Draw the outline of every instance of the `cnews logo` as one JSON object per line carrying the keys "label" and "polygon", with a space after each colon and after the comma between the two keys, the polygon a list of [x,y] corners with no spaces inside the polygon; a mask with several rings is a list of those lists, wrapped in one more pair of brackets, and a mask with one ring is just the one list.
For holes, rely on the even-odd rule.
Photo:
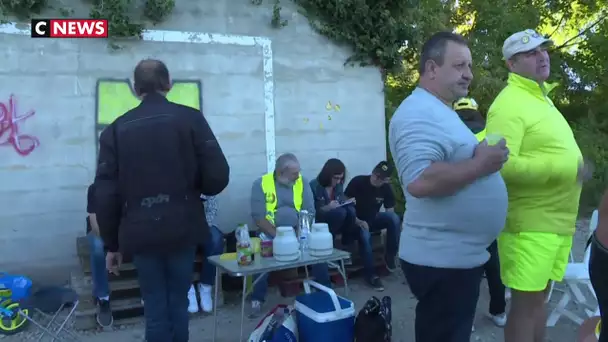
{"label": "cnews logo", "polygon": [[38,38],[108,38],[108,20],[104,19],[32,19],[31,24],[31,37]]}

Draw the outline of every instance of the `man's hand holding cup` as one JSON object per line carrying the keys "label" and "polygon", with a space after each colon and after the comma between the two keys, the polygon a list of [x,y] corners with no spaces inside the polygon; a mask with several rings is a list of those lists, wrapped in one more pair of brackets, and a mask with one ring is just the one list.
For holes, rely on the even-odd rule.
{"label": "man's hand holding cup", "polygon": [[477,161],[480,169],[485,176],[499,171],[508,159],[509,151],[506,145],[506,140],[499,135],[491,134],[486,137],[476,148],[474,154],[473,159]]}

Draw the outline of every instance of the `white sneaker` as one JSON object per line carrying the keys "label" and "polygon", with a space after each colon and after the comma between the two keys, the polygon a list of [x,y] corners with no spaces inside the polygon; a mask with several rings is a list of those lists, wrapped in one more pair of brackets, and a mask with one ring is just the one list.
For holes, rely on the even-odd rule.
{"label": "white sneaker", "polygon": [[213,312],[213,306],[212,287],[211,285],[201,284],[199,284],[198,287],[200,298],[200,306],[204,312],[209,313]]}
{"label": "white sneaker", "polygon": [[496,325],[499,327],[504,327],[506,324],[507,318],[506,313],[502,313],[504,314],[494,315],[490,315],[491,319],[494,323]]}
{"label": "white sneaker", "polygon": [[199,310],[196,294],[195,288],[192,284],[188,292],[188,301],[189,299],[188,312],[191,313],[197,313]]}
{"label": "white sneaker", "polygon": [[248,315],[248,318],[252,319],[256,318],[260,316],[262,312],[262,302],[255,300],[254,299],[251,303],[251,309]]}

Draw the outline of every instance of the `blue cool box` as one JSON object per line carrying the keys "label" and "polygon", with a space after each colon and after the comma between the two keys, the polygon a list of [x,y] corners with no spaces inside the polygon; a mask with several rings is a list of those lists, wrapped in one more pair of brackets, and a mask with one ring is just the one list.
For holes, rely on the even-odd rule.
{"label": "blue cool box", "polygon": [[18,275],[11,275],[4,272],[0,272],[0,299],[2,300],[9,299],[13,301],[18,301],[23,300],[29,297],[31,289],[32,283],[30,279],[24,276]]}
{"label": "blue cool box", "polygon": [[[354,337],[355,310],[353,301],[337,296],[334,291],[326,287],[308,280],[308,284],[305,283],[306,294],[298,296],[295,303],[298,330],[299,338],[299,342],[352,342]],[[310,293],[310,286],[315,287],[321,291]]]}

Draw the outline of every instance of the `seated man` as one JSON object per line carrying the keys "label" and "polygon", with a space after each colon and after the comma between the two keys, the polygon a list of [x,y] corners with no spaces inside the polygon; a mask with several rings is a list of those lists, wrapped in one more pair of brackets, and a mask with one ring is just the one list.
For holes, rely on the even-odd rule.
{"label": "seated man", "polygon": [[209,196],[201,195],[201,199],[204,204],[205,214],[210,230],[209,238],[203,246],[204,255],[198,288],[200,303],[197,303],[196,291],[193,284],[188,293],[189,305],[187,310],[191,313],[196,313],[199,309],[199,305],[204,312],[209,313],[213,311],[212,287],[215,283],[216,269],[208,260],[208,256],[218,255],[223,253],[224,247],[223,233],[219,229],[216,222],[218,207],[217,201],[215,196]]}
{"label": "seated man", "polygon": [[95,212],[94,199],[95,184],[94,183],[89,186],[87,193],[87,211],[88,215],[86,219],[87,225],[87,237],[90,247],[90,262],[93,284],[93,294],[97,309],[96,318],[98,324],[102,327],[110,327],[113,323],[113,318],[109,300],[110,291],[108,280],[108,273],[106,267],[104,244],[100,237],[99,228]]}
{"label": "seated man", "polygon": [[[371,242],[371,233],[385,229],[387,230],[385,260],[387,269],[392,272],[397,269],[396,258],[398,243],[398,235],[400,231],[400,219],[394,211],[395,199],[390,183],[391,166],[385,161],[381,161],[373,170],[371,175],[360,175],[353,178],[349,183],[345,192],[346,196],[355,199],[356,223],[360,228],[360,252],[363,259],[366,280],[371,287],[379,291],[384,290],[381,280],[375,273]],[[379,212],[381,206],[385,207],[385,212]]]}
{"label": "seated man", "polygon": [[[300,173],[300,165],[295,155],[287,153],[282,155],[277,159],[274,172],[266,174],[253,182],[251,194],[251,215],[260,232],[260,238],[265,239],[271,239],[275,237],[277,226],[289,226],[296,227],[298,224],[299,210],[306,210],[311,214],[315,213],[314,201],[311,189]],[[265,299],[268,285],[267,274],[255,284],[251,295],[252,307],[250,317],[255,317],[261,313],[261,306]],[[312,273],[316,281],[326,286],[330,286],[329,272],[326,264],[312,265]]]}

